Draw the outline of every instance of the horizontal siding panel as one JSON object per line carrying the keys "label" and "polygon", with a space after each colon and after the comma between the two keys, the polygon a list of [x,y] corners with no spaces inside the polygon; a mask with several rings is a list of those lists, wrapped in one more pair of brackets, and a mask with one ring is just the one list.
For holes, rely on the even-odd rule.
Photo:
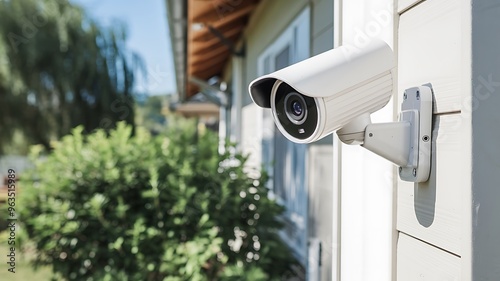
{"label": "horizontal siding panel", "polygon": [[462,196],[461,188],[465,184],[460,181],[459,175],[465,172],[463,166],[465,156],[461,151],[462,133],[461,135],[462,121],[460,114],[436,116],[433,126],[431,174],[428,182],[422,183],[415,183],[399,181],[398,196],[397,225],[398,230],[458,255],[461,256],[461,234],[462,212],[461,208]]}
{"label": "horizontal siding panel", "polygon": [[404,234],[400,233],[399,235],[397,251],[397,280],[408,281],[457,281],[461,280],[461,275],[460,266],[461,258],[441,250]]}
{"label": "horizontal siding panel", "polygon": [[401,96],[405,89],[428,83],[432,83],[436,99],[434,106],[434,113],[461,111],[462,81],[462,71],[467,65],[467,60],[462,54],[462,35],[463,31],[461,17],[461,9],[463,1],[451,0],[427,0],[409,10],[401,15],[400,19],[399,34],[398,64],[399,68],[399,95]]}

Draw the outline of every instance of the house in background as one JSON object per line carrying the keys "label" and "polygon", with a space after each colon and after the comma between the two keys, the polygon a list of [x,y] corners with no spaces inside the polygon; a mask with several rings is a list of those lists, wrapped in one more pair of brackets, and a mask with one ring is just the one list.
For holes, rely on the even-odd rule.
{"label": "house in background", "polygon": [[[500,205],[497,201],[500,197],[500,131],[498,127],[500,120],[500,6],[497,0],[271,0],[265,1],[221,0],[167,0],[181,96],[186,99],[197,91],[192,84],[192,77],[207,81],[214,77],[228,85],[224,92],[231,98],[226,110],[221,110],[221,134],[240,142],[242,151],[253,152],[252,164],[264,163],[273,176],[272,188],[276,197],[287,207],[288,230],[283,234],[306,269],[308,280],[370,281],[375,280],[500,280]],[[361,49],[371,37],[381,39],[391,46],[397,62],[394,79],[393,98],[386,107],[371,115],[372,122],[389,122],[397,120],[405,89],[431,83],[434,95],[431,172],[428,182],[416,183],[401,181],[394,165],[364,149],[339,143],[336,137],[308,146],[300,146],[288,143],[277,133],[269,114],[254,107],[248,98],[247,85],[256,77],[340,45]]]}
{"label": "house in background", "polygon": [[259,108],[253,104],[247,91],[248,84],[257,77],[269,73],[333,48],[333,0],[300,1],[278,0],[267,1],[243,0],[167,0],[168,13],[179,95],[185,102],[199,92],[220,106],[219,129],[221,140],[228,138],[238,143],[241,151],[250,155],[248,166],[255,168],[264,168],[271,177],[269,187],[279,203],[286,207],[285,221],[286,225],[282,235],[303,267],[309,280],[331,280],[333,247],[337,244],[332,243],[333,223],[333,176],[332,171],[333,155],[332,136],[310,145],[296,144],[287,140],[275,126],[270,111]]}

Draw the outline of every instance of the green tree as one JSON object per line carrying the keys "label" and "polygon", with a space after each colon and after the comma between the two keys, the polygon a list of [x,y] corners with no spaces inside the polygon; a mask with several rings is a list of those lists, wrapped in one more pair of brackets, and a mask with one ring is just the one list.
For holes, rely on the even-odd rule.
{"label": "green tree", "polygon": [[132,92],[135,70],[141,67],[140,59],[125,49],[126,34],[122,25],[110,29],[102,28],[79,7],[72,4],[67,0],[2,0],[0,4],[0,131],[0,154],[5,152],[5,145],[14,142],[13,138],[21,136],[26,144],[40,143],[49,149],[51,141],[69,133],[76,125],[82,124],[87,132],[99,127],[111,128],[117,120],[124,120],[132,124],[134,118]]}
{"label": "green tree", "polygon": [[256,173],[252,177],[245,167],[246,158],[235,152],[234,147],[228,146],[224,154],[218,154],[218,138],[213,132],[198,133],[194,125],[169,130],[167,134],[153,137],[140,127],[132,137],[132,128],[122,123],[107,136],[103,129],[87,136],[83,135],[81,126],[54,145],[54,149],[45,157],[37,160],[36,169],[22,181],[23,191],[18,207],[22,208],[19,220],[38,253],[36,264],[51,265],[55,274],[65,280],[194,280],[280,280],[294,263],[291,253],[281,241],[277,233],[282,225],[278,217],[284,210],[267,196],[268,189],[263,185],[267,178]]}

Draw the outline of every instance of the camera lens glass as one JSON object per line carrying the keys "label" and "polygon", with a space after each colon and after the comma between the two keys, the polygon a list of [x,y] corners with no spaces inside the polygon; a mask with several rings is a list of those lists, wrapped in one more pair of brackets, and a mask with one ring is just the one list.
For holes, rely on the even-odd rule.
{"label": "camera lens glass", "polygon": [[288,118],[292,123],[300,125],[304,122],[307,116],[307,106],[303,96],[295,92],[291,92],[285,97],[284,106],[284,110]]}
{"label": "camera lens glass", "polygon": [[292,107],[293,113],[295,116],[299,116],[302,115],[303,111],[302,105],[301,105],[299,101],[293,101],[292,103]]}
{"label": "camera lens glass", "polygon": [[318,125],[318,108],[315,99],[301,94],[286,83],[281,83],[275,93],[273,105],[273,111],[280,127],[292,136],[298,139],[306,139],[313,135]]}

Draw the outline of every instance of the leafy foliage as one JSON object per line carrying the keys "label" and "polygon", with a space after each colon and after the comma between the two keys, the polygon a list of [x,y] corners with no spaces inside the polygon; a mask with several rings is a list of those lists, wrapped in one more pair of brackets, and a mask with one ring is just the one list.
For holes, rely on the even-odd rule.
{"label": "leafy foliage", "polygon": [[[29,144],[40,143],[49,149],[51,141],[69,133],[71,129],[80,124],[89,132],[98,127],[111,128],[116,121],[124,120],[131,124],[134,118],[132,92],[134,81],[134,71],[142,66],[139,58],[125,49],[126,34],[124,28],[119,26],[112,29],[103,28],[87,16],[82,9],[72,4],[67,0],[2,0],[0,4],[0,131],[0,152],[24,153]],[[18,147],[5,147],[13,143]]]}
{"label": "leafy foliage", "polygon": [[[146,131],[140,129],[132,136],[132,128],[121,123],[108,136],[101,129],[88,136],[83,136],[81,126],[53,146],[53,151],[44,158],[38,158],[35,171],[23,181],[23,195],[18,206],[22,207],[20,218],[28,237],[35,243],[38,253],[37,264],[50,264],[58,276],[66,280],[277,280],[294,264],[291,253],[278,237],[277,232],[281,226],[278,217],[284,210],[267,196],[268,189],[264,186],[265,176],[251,178],[244,167],[245,157],[235,152],[234,147],[228,146],[224,154],[218,154],[218,137],[211,132],[199,133],[194,126],[172,129],[164,136],[151,137]],[[34,155],[40,155],[41,149],[34,149]]]}

